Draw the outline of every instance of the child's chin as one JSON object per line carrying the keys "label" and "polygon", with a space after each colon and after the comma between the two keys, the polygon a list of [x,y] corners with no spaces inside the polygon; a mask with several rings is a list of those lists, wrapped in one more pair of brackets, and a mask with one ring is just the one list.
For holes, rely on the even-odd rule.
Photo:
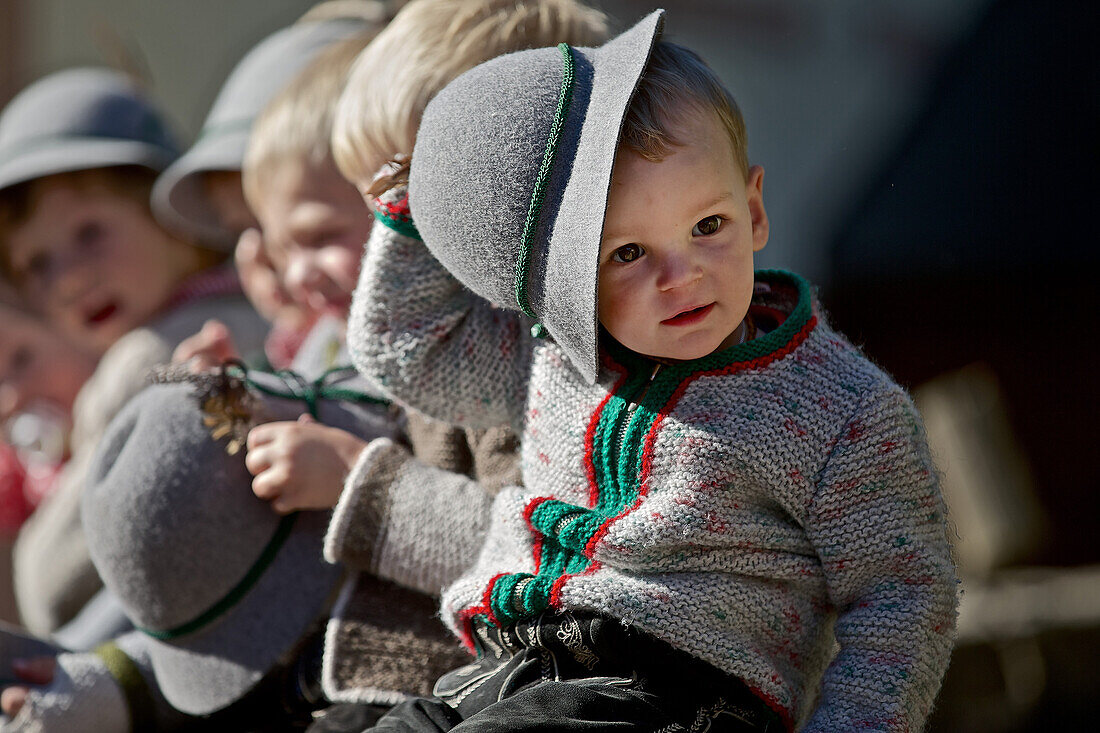
{"label": "child's chin", "polygon": [[637,352],[654,359],[674,361],[689,361],[706,356],[719,350],[720,344],[712,346],[707,345],[697,346],[685,346],[673,348],[654,349],[655,353],[648,353],[644,351]]}

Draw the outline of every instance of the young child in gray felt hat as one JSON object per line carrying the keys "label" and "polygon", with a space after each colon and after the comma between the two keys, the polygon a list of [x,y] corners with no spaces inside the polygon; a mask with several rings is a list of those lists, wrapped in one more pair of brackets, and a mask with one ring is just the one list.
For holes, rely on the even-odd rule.
{"label": "young child in gray felt hat", "polygon": [[262,352],[248,355],[250,361],[275,368],[286,368],[311,324],[307,316],[281,288],[262,244],[256,219],[245,200],[241,183],[241,167],[254,120],[264,107],[324,50],[357,35],[378,32],[392,16],[396,3],[379,0],[327,0],[312,7],[298,21],[263,40],[240,60],[221,88],[192,147],[162,173],[152,191],[153,211],[165,226],[205,240],[233,252],[241,282],[255,308],[271,324]]}
{"label": "young child in gray felt hat", "polygon": [[0,267],[28,306],[43,316],[48,325],[99,360],[95,372],[82,388],[73,407],[72,455],[55,489],[23,527],[15,547],[14,583],[22,620],[36,634],[50,634],[71,620],[101,588],[83,543],[78,508],[86,465],[105,426],[126,401],[143,387],[146,369],[168,359],[176,345],[216,313],[250,350],[260,345],[266,327],[246,300],[226,255],[161,229],[149,211],[149,194],[155,177],[178,153],[158,111],[127,77],[111,70],[84,68],[54,73],[23,90],[0,112]]}
{"label": "young child in gray felt hat", "polygon": [[158,177],[152,193],[153,212],[164,225],[231,249],[242,232],[256,224],[241,191],[240,171],[253,122],[262,109],[323,50],[335,43],[368,30],[383,28],[390,15],[388,3],[365,0],[361,2],[339,4],[343,13],[328,12],[319,20],[315,9],[294,24],[280,30],[260,42],[239,61],[225,81],[210,109],[195,143]]}
{"label": "young child in gray felt hat", "polygon": [[[760,167],[748,165],[743,120],[727,90],[694,52],[660,40],[664,13],[658,10],[600,48],[548,48],[517,53],[485,63],[454,81],[428,105],[417,134],[407,188],[382,194],[352,310],[349,343],[356,366],[398,400],[440,418],[471,425],[510,423],[522,432],[523,488],[506,489],[496,496],[488,537],[466,573],[443,591],[443,618],[481,660],[438,681],[435,698],[399,706],[376,730],[619,730],[625,722],[650,730],[921,730],[953,647],[956,598],[943,501],[919,416],[905,392],[828,325],[807,282],[790,272],[753,270],[753,256],[769,239]],[[427,542],[456,543],[468,529],[457,522],[437,527]],[[360,462],[383,461],[392,447],[384,439],[371,442]],[[384,547],[389,517],[380,517],[374,529]]]}

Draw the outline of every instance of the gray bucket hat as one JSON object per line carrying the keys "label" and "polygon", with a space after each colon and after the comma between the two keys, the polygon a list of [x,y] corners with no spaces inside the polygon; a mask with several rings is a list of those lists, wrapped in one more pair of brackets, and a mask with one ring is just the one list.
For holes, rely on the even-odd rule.
{"label": "gray bucket hat", "polygon": [[523,311],[542,323],[587,381],[594,382],[597,371],[597,332],[596,299],[598,257],[612,168],[624,116],[664,22],[660,9],[599,48],[548,48],[524,51],[493,59],[461,75],[432,100],[422,118],[410,168],[409,201],[415,224],[429,249],[467,287],[493,303]]}
{"label": "gray bucket hat", "polygon": [[[189,384],[172,383],[152,385],[132,400],[112,422],[101,441],[82,499],[82,519],[90,554],[107,588],[117,596],[132,622],[150,637],[151,662],[165,699],[186,714],[206,714],[225,707],[244,695],[296,645],[326,608],[342,572],[323,560],[322,549],[329,512],[305,511],[282,518],[250,491],[251,477],[244,465],[243,454],[229,455],[224,442],[213,438],[202,418],[208,405]],[[318,389],[304,383],[285,383],[273,375],[249,374],[261,391],[248,398],[255,421],[296,418],[305,409],[301,400],[309,390],[318,421],[354,432],[365,440],[394,434],[387,408],[326,399],[326,391],[347,400],[346,381]],[[265,393],[300,394],[298,399],[277,398]]]}
{"label": "gray bucket hat", "polygon": [[161,172],[178,154],[178,148],[159,113],[123,73],[101,68],[76,68],[55,73],[36,81],[11,100],[0,115],[0,189],[52,174],[120,165],[139,165]]}
{"label": "gray bucket hat", "polygon": [[237,242],[221,225],[203,190],[200,174],[211,171],[240,171],[252,122],[272,98],[294,78],[324,48],[364,30],[366,21],[353,18],[337,18],[329,20],[299,23],[283,29],[266,38],[241,59],[223,85],[209,112],[196,141],[191,148],[159,177],[153,189],[152,202],[154,213],[165,226],[195,235],[205,244],[220,249],[231,249]]}

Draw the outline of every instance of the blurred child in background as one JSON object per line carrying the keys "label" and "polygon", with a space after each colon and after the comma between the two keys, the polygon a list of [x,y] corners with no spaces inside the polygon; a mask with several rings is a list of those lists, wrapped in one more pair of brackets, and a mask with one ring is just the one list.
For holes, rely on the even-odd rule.
{"label": "blurred child in background", "polygon": [[194,145],[162,173],[154,187],[152,197],[153,211],[165,226],[227,249],[233,248],[239,277],[255,309],[272,325],[263,350],[244,356],[259,366],[287,367],[310,324],[306,314],[289,299],[279,284],[262,247],[255,217],[244,198],[240,171],[253,122],[262,109],[323,49],[368,28],[381,28],[390,17],[390,5],[379,0],[359,0],[355,2],[321,2],[292,25],[269,36],[242,58],[225,82],[211,108]]}
{"label": "blurred child in background", "polygon": [[[343,363],[343,327],[361,252],[372,219],[360,195],[338,173],[328,152],[332,110],[354,51],[354,40],[325,52],[268,107],[255,126],[244,170],[245,188],[264,231],[263,243],[287,292],[328,323],[304,354],[305,372]],[[450,495],[474,528],[482,521],[493,489],[517,479],[514,438],[508,431],[492,430],[469,434],[410,415],[407,424],[411,446],[389,463],[349,472],[340,446],[359,448],[367,443],[344,431],[311,421],[272,423],[252,429],[247,467],[256,475],[252,488],[283,512],[299,502],[307,488],[317,487],[315,506],[333,506],[346,481],[360,499],[406,485]],[[366,573],[352,579],[335,610],[326,635],[324,693],[328,700],[356,703],[346,709],[347,731],[373,720],[382,704],[395,700],[384,689],[425,693],[440,670],[462,658],[462,653],[432,618],[437,604],[432,597],[447,578],[419,577],[412,583],[420,592],[406,590]],[[542,14],[536,4],[468,3],[473,11],[447,35],[440,27],[449,23],[445,12],[451,5],[427,0],[402,24],[413,48],[429,47],[419,74],[425,78],[440,64],[471,65],[484,56],[564,37],[584,42],[603,37],[603,16],[573,2],[558,3]],[[415,575],[417,565],[437,567],[416,557],[371,558],[369,539],[355,519],[368,503],[350,502],[328,528],[329,556],[351,567],[381,568],[407,580]],[[231,339],[206,340],[208,329],[177,349],[177,356],[196,365],[213,364],[236,353]],[[399,635],[403,623],[417,628],[419,653],[405,656],[398,665],[379,665],[379,650]],[[21,718],[59,715],[48,695],[31,694],[32,706]],[[439,43],[462,38],[469,32],[485,42],[462,47],[472,58],[458,59]],[[295,471],[298,464],[332,464],[336,469],[312,474]],[[127,653],[138,658],[138,667],[149,664],[142,650],[126,642]],[[431,516],[403,529],[421,533],[431,527]],[[476,530],[470,540],[472,549],[481,539]],[[362,639],[375,639],[365,652]],[[407,635],[399,648],[409,649]],[[389,685],[381,685],[380,669]]]}
{"label": "blurred child in background", "polygon": [[0,538],[13,535],[52,487],[67,456],[72,406],[81,387],[96,367],[94,357],[57,334],[38,318],[17,304],[16,296],[0,285],[0,435],[4,436],[0,442]]}
{"label": "blurred child in background", "polygon": [[[377,4],[357,3],[340,11],[319,13],[332,5],[324,2],[297,24],[275,34],[247,55],[230,76],[216,100],[199,139],[187,154],[156,176],[172,158],[160,159],[153,170],[135,173],[143,180],[134,192],[152,227],[170,239],[198,244],[190,247],[210,262],[224,260],[242,229],[255,223],[240,194],[239,169],[251,123],[263,105],[324,47],[353,33],[381,12]],[[242,299],[238,275],[226,264],[206,271],[175,293],[172,312],[159,313],[148,329],[137,331],[114,349],[96,386],[89,386],[83,415],[95,415],[95,424],[78,430],[78,440],[90,451],[103,427],[121,404],[144,385],[144,371],[154,364],[168,362],[177,343],[197,332],[208,319],[216,318],[249,355],[261,355],[269,325]],[[19,541],[16,558],[16,592],[24,622],[38,634],[54,631],[73,617],[100,587],[80,540],[76,485],[82,470],[79,463],[70,468],[72,489],[30,524]],[[84,646],[98,640],[97,613],[90,613],[91,627],[79,622],[65,641]],[[263,286],[250,277],[246,279],[264,315],[279,307],[276,294],[263,299]],[[146,275],[129,276],[144,294],[153,291]],[[169,229],[161,230],[148,216],[151,187],[153,210]],[[293,307],[283,314],[296,323]],[[56,565],[54,559],[58,554],[66,558]]]}
{"label": "blurred child in background", "polygon": [[30,86],[11,101],[0,116],[0,265],[23,299],[57,333],[100,360],[95,372],[82,388],[73,405],[72,455],[55,491],[23,528],[15,549],[15,587],[21,613],[28,628],[46,635],[71,619],[101,586],[83,544],[78,507],[87,462],[106,424],[128,399],[143,387],[147,368],[167,360],[176,344],[212,315],[219,314],[244,342],[259,343],[265,326],[241,294],[239,284],[223,253],[171,234],[159,226],[149,211],[149,193],[157,173],[175,157],[176,147],[157,112],[124,76],[107,70],[79,69],[54,74]]}

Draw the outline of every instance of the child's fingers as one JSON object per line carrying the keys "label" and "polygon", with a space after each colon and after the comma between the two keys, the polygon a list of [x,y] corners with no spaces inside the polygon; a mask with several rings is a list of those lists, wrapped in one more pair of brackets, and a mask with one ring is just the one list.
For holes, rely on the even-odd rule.
{"label": "child's fingers", "polygon": [[223,323],[215,319],[209,319],[199,332],[185,339],[177,346],[172,355],[172,363],[177,364],[187,363],[191,371],[195,373],[207,370],[219,366],[226,361],[237,356],[230,332]]}
{"label": "child's fingers", "polygon": [[285,424],[281,422],[271,422],[262,424],[252,428],[249,432],[246,439],[246,447],[250,451],[275,441]]}
{"label": "child's fingers", "polygon": [[173,352],[171,359],[173,364],[181,364],[187,362],[197,355],[202,352],[205,347],[205,341],[201,332],[184,339],[177,346]]}
{"label": "child's fingers", "polygon": [[0,710],[6,715],[10,717],[15,717],[23,707],[29,693],[29,688],[22,686],[12,686],[4,689],[0,694]]}
{"label": "child's fingers", "polygon": [[216,319],[209,319],[204,323],[200,332],[204,337],[209,345],[227,340],[231,337],[225,324]]}
{"label": "child's fingers", "polygon": [[33,684],[40,685],[49,684],[53,679],[56,668],[56,659],[52,656],[40,656],[36,657],[15,659],[12,662],[12,671],[21,680]]}
{"label": "child's fingers", "polygon": [[262,236],[259,230],[252,228],[248,228],[241,233],[234,254],[235,263],[238,269],[246,270],[255,264],[266,265],[266,257],[262,247]]}
{"label": "child's fingers", "polygon": [[295,506],[288,496],[282,495],[271,501],[271,508],[279,514],[285,515],[297,510],[299,507]]}
{"label": "child's fingers", "polygon": [[267,470],[254,477],[252,483],[252,490],[257,497],[266,501],[273,501],[281,496],[287,484],[287,476],[285,471],[277,467]]}
{"label": "child's fingers", "polygon": [[248,448],[245,457],[245,465],[250,474],[255,477],[271,467],[273,463],[272,451],[261,446]]}

